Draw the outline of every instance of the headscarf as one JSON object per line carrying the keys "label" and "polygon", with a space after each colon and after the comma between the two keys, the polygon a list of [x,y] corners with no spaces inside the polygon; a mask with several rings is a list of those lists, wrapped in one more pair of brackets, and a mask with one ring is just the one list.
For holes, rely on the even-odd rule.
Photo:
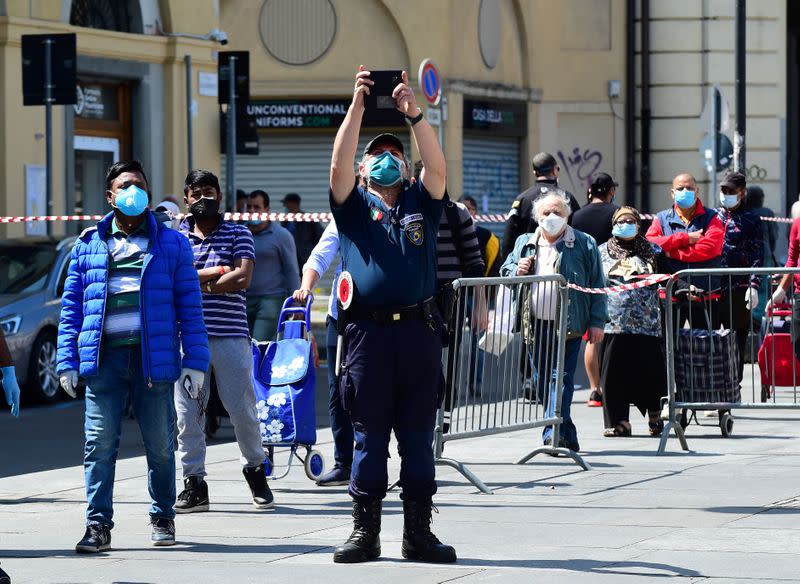
{"label": "headscarf", "polygon": [[[614,259],[622,259],[637,256],[655,268],[655,254],[649,241],[639,231],[633,239],[629,240],[621,239],[613,236],[608,240],[607,249],[610,257]],[[639,213],[635,208],[628,206],[622,206],[614,214],[612,218],[612,226],[621,217],[628,214],[634,218],[639,229],[641,225],[641,217]]]}

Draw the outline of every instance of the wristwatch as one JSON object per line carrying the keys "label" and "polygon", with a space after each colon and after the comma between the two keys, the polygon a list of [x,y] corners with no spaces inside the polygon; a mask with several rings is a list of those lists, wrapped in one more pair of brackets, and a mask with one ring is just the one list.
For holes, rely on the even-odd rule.
{"label": "wristwatch", "polygon": [[412,117],[405,115],[406,119],[411,126],[413,126],[420,122],[423,118],[424,114],[421,108],[418,108],[419,112],[418,116]]}

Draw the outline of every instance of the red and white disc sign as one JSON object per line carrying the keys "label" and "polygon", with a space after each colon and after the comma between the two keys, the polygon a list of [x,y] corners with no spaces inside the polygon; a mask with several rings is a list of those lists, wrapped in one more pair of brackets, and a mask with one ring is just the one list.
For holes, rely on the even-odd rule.
{"label": "red and white disc sign", "polygon": [[352,277],[350,273],[344,270],[340,275],[337,287],[338,291],[338,297],[342,307],[346,311],[352,303],[353,295],[353,288],[354,286]]}

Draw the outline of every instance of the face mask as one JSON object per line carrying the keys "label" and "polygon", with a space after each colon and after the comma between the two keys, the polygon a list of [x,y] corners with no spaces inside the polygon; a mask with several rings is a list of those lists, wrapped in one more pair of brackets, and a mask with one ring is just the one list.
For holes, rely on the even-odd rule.
{"label": "face mask", "polygon": [[189,209],[192,215],[202,218],[210,218],[216,216],[219,210],[219,201],[215,198],[208,198],[204,197],[190,205]]}
{"label": "face mask", "polygon": [[127,216],[134,217],[141,215],[146,209],[149,202],[147,193],[136,185],[130,185],[128,188],[117,191],[114,198],[115,206],[121,212]]}
{"label": "face mask", "polygon": [[690,190],[676,190],[674,193],[674,198],[675,202],[680,208],[685,209],[691,208],[695,204],[696,198],[695,192]]}
{"label": "face mask", "polygon": [[720,200],[722,205],[726,208],[730,209],[735,207],[739,204],[738,196],[734,194],[732,195],[724,194],[720,191]]}
{"label": "face mask", "polygon": [[566,219],[554,213],[550,213],[538,223],[548,235],[554,236],[560,233],[568,221]]}
{"label": "face mask", "polygon": [[263,220],[259,219],[252,219],[247,221],[247,224],[251,226],[258,226],[262,224],[263,222]]}
{"label": "face mask", "polygon": [[612,228],[612,235],[618,238],[625,239],[631,239],[636,236],[638,232],[638,228],[636,224],[621,223],[619,224],[615,224]]}
{"label": "face mask", "polygon": [[402,173],[405,163],[392,155],[390,151],[386,151],[369,160],[369,181],[381,186],[386,187],[393,186],[400,182],[402,178]]}

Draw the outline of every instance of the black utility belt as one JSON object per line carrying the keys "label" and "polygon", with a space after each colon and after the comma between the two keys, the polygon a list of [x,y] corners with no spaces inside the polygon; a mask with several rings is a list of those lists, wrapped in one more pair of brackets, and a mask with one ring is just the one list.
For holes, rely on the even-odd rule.
{"label": "black utility belt", "polygon": [[430,316],[436,310],[434,298],[429,298],[418,305],[399,307],[392,307],[376,309],[362,306],[351,306],[347,313],[347,317],[350,322],[361,320],[366,320],[382,324],[393,324],[415,320],[427,320]]}

